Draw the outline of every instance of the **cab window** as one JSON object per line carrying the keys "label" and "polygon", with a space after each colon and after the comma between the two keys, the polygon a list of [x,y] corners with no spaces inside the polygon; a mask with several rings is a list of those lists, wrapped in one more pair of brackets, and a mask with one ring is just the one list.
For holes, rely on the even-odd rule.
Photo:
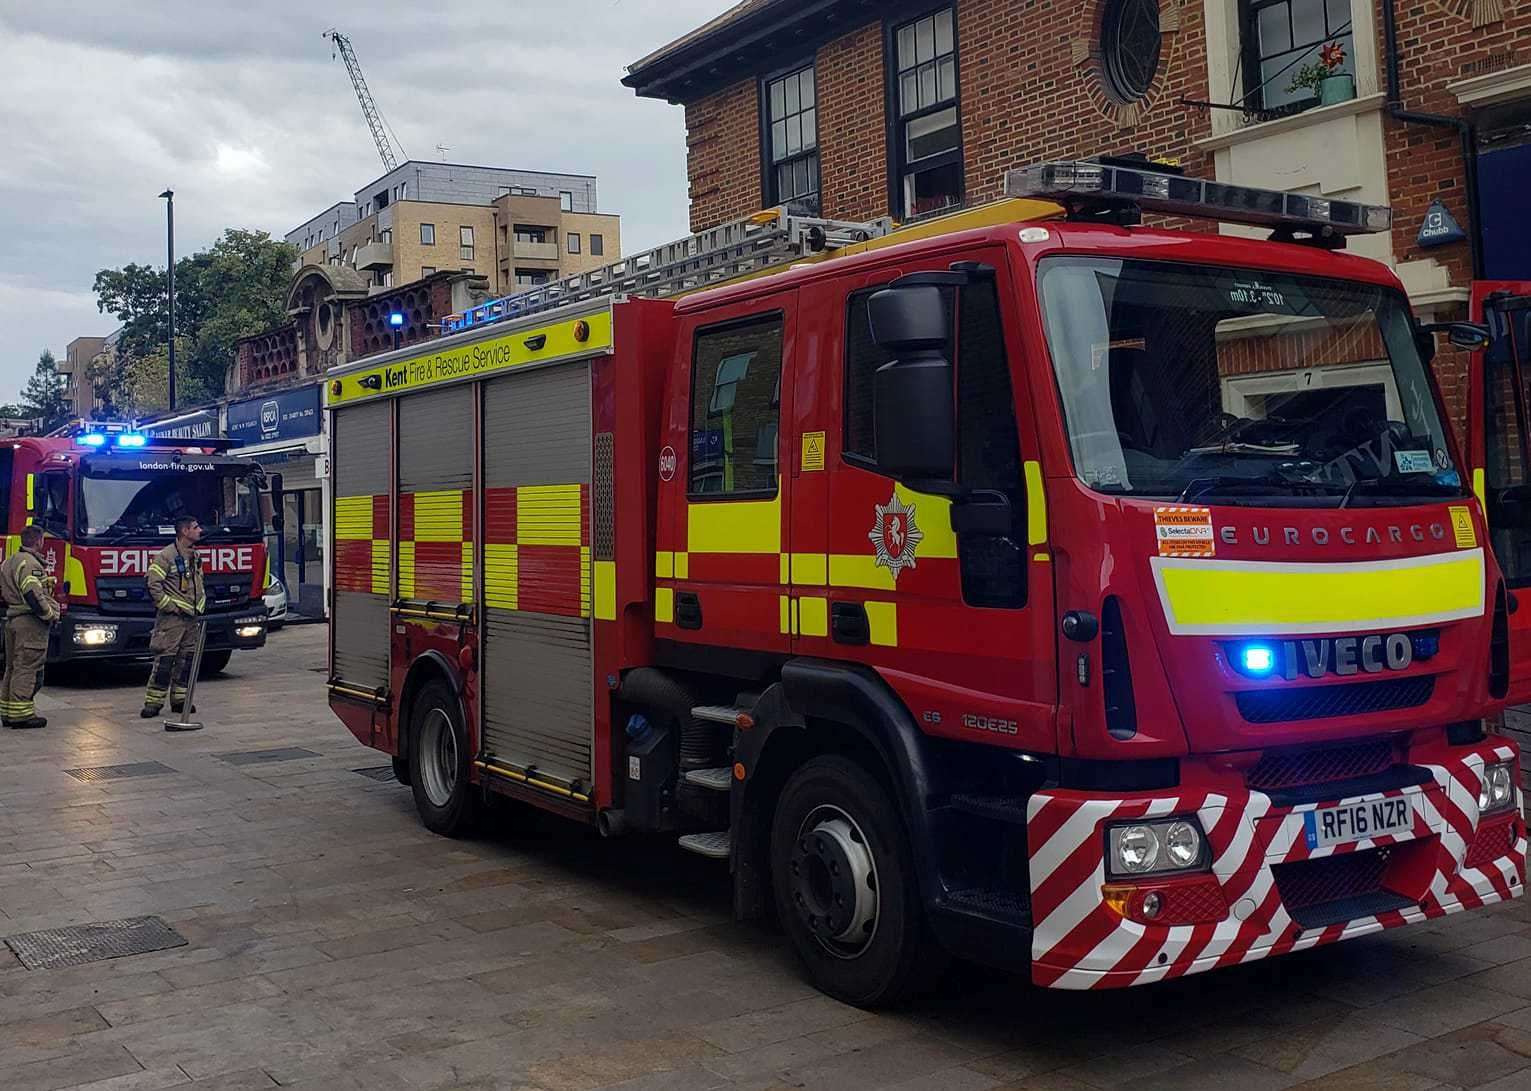
{"label": "cab window", "polygon": [[61,535],[66,533],[68,528],[69,476],[63,473],[46,473],[37,478],[37,523],[46,530]]}
{"label": "cab window", "polygon": [[697,332],[693,350],[690,473],[689,492],[703,498],[720,499],[775,495],[778,483],[777,459],[783,331],[783,316],[775,314]]}

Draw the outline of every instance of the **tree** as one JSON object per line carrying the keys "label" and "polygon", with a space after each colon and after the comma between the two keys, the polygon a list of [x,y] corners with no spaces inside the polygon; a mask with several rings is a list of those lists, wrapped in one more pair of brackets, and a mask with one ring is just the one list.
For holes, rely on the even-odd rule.
{"label": "tree", "polygon": [[[230,228],[208,249],[176,261],[177,401],[189,404],[221,395],[238,340],[286,322],[286,296],[298,249],[263,232]],[[119,269],[103,269],[96,275],[94,286],[100,312],[112,314],[124,324],[117,345],[117,357],[104,382],[103,395],[123,408],[138,408],[153,397],[146,384],[156,370],[164,381],[166,364],[144,369],[139,363],[164,355],[168,331],[166,309],[166,275],[164,269],[131,263]]]}
{"label": "tree", "polygon": [[70,413],[72,405],[66,395],[66,379],[58,373],[56,360],[50,350],[44,349],[41,353],[33,375],[21,392],[23,416],[39,419],[45,432],[60,424]]}

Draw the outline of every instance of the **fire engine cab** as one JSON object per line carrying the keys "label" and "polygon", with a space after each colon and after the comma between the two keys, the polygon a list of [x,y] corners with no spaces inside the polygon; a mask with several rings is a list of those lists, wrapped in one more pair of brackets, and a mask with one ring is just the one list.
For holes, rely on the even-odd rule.
{"label": "fire engine cab", "polygon": [[[670,830],[683,848],[727,862],[739,917],[775,914],[821,989],[855,1004],[887,1004],[925,983],[947,953],[1025,969],[1038,985],[1074,989],[1137,985],[1307,948],[1521,896],[1527,844],[1512,742],[1484,725],[1531,680],[1511,672],[1509,595],[1429,370],[1434,331],[1418,326],[1388,268],[1341,252],[1347,235],[1389,229],[1389,209],[1199,181],[1141,161],[1048,162],[1007,175],[1005,201],[903,228],[800,218],[781,208],[463,314],[446,337],[340,367],[328,377],[335,500],[330,705],[358,739],[389,754],[432,831],[466,832],[488,792],[506,794],[617,835]],[[1213,219],[1271,231],[1262,239],[1142,227],[1142,214]],[[1477,346],[1483,330],[1464,323],[1441,332]]]}
{"label": "fire engine cab", "polygon": [[34,522],[45,530],[44,558],[64,612],[51,632],[48,662],[146,658],[156,610],[145,586],[149,560],[173,538],[176,517],[196,516],[205,528],[201,550],[207,594],[207,637],[202,669],[212,674],[225,666],[234,650],[263,647],[266,635],[264,602],[266,558],[261,519],[260,466],[225,454],[228,441],[161,439],[122,423],[75,421],[51,436],[19,438],[0,446],[0,507],[7,519],[5,554],[20,548],[20,527]]}

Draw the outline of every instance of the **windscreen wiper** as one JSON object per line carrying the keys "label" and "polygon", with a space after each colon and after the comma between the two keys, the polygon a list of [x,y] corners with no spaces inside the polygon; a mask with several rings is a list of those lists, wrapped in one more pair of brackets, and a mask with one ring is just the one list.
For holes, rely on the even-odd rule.
{"label": "windscreen wiper", "polygon": [[1177,499],[1177,503],[1185,503],[1209,493],[1222,493],[1246,489],[1255,490],[1265,495],[1298,494],[1312,489],[1331,493],[1341,491],[1341,486],[1323,482],[1283,476],[1274,473],[1258,476],[1219,475],[1196,478],[1188,483]]}
{"label": "windscreen wiper", "polygon": [[1344,509],[1358,491],[1374,492],[1381,495],[1398,496],[1432,496],[1457,497],[1462,495],[1462,487],[1430,479],[1418,481],[1409,481],[1396,476],[1381,477],[1375,476],[1357,479],[1348,486],[1338,506]]}

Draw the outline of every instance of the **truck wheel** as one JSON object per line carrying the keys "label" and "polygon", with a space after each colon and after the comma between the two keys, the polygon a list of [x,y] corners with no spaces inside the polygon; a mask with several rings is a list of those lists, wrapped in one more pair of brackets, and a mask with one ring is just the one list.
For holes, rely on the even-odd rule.
{"label": "truck wheel", "polygon": [[208,678],[219,674],[228,666],[232,654],[231,650],[204,652],[199,671],[199,678]]}
{"label": "truck wheel", "polygon": [[410,767],[407,759],[403,757],[392,757],[391,762],[393,775],[398,783],[405,786],[411,786]]}
{"label": "truck wheel", "polygon": [[771,826],[771,873],[779,917],[818,989],[846,1003],[866,1007],[894,1005],[913,996],[932,983],[946,960],[927,932],[909,844],[902,820],[886,790],[858,764],[838,756],[821,756],[807,763],[790,778],[782,793]]}
{"label": "truck wheel", "polygon": [[410,765],[410,778],[418,811],[424,825],[433,832],[450,837],[462,836],[469,832],[475,815],[475,799],[469,779],[470,756],[458,700],[449,686],[443,681],[433,680],[422,687],[413,704],[410,735],[413,744]]}

